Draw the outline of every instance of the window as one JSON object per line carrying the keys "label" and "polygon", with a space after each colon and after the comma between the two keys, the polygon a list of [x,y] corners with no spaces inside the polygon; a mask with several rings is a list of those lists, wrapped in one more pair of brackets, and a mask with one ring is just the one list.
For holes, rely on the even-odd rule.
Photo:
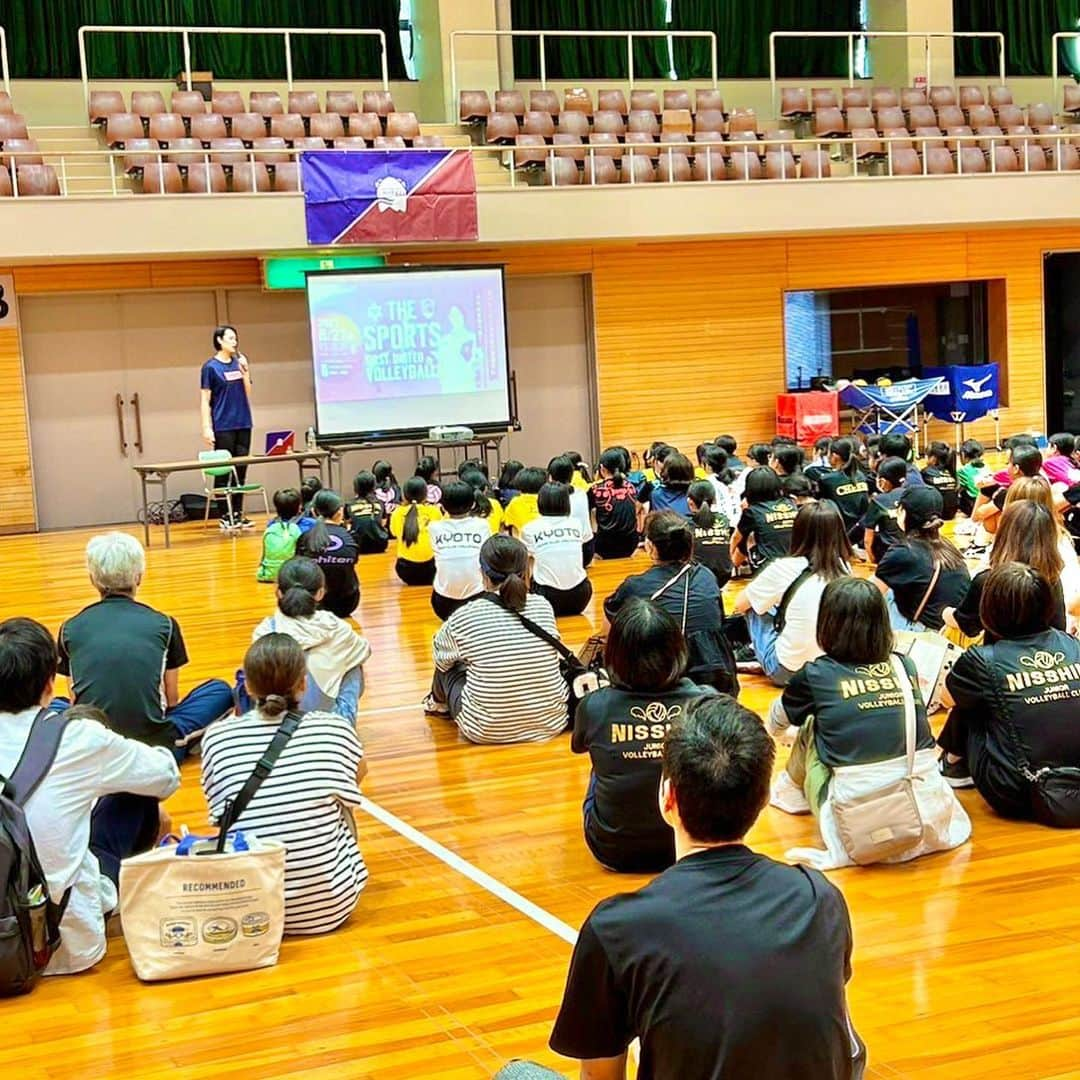
{"label": "window", "polygon": [[402,54],[407,78],[411,80],[417,80],[416,58],[414,52],[414,26],[412,18],[412,0],[400,0],[399,15],[399,34]]}

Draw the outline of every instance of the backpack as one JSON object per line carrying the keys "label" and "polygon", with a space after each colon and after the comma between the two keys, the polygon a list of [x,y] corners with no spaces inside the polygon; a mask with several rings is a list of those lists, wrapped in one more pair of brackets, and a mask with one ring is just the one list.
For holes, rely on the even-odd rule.
{"label": "backpack", "polygon": [[262,559],[257,571],[257,580],[261,582],[276,582],[281,566],[287,561],[295,556],[297,543],[302,531],[295,522],[274,521],[268,526],[263,538]]}
{"label": "backpack", "polygon": [[4,778],[0,792],[0,996],[11,996],[29,992],[60,945],[60,925],[70,894],[70,887],[57,905],[53,903],[26,821],[24,806],[46,776],[55,758],[67,720],[42,708],[35,718],[19,762],[10,777]]}

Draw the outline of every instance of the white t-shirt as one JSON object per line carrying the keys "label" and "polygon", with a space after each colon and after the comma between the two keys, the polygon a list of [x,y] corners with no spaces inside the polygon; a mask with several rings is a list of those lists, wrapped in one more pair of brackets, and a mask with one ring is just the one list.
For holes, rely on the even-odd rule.
{"label": "white t-shirt", "polygon": [[463,518],[453,518],[432,522],[427,529],[434,554],[436,574],[433,591],[449,599],[465,599],[480,593],[484,589],[479,562],[479,553],[483,543],[492,535],[488,519],[471,516]]}
{"label": "white t-shirt", "polygon": [[571,516],[582,526],[583,544],[593,539],[593,531],[587,490],[572,488],[570,497],[571,505]]}
{"label": "white t-shirt", "polygon": [[[723,513],[733,525],[738,522],[742,512],[741,499],[741,493],[736,494],[735,485],[738,481],[738,477],[731,485],[725,484],[715,475],[710,475],[708,478],[714,490],[716,499],[715,509]],[[745,471],[739,475],[745,477]],[[741,486],[745,488],[745,480]]]}
{"label": "white t-shirt", "polygon": [[[111,880],[101,873],[97,857],[89,851],[91,812],[98,797],[123,792],[165,799],[179,787],[180,776],[170,748],[149,746],[113,733],[97,721],[80,718],[67,724],[51,769],[23,808],[52,900],[58,904],[69,887],[72,891],[61,924],[61,945],[46,967],[46,974],[71,974],[93,966],[107,951],[103,916],[117,906],[117,892]],[[20,759],[38,707],[15,714],[0,713],[0,774],[9,775]]]}
{"label": "white t-shirt", "polygon": [[[813,575],[804,581],[795,592],[787,609],[784,629],[776,641],[776,655],[779,662],[790,671],[796,671],[823,654],[816,637],[816,627],[821,598],[828,581],[817,575]],[[808,560],[803,556],[790,556],[777,559],[766,565],[746,587],[746,595],[755,612],[763,615],[778,607],[788,586],[808,567]]]}
{"label": "white t-shirt", "polygon": [[524,526],[521,538],[534,560],[533,579],[539,584],[562,590],[569,590],[580,584],[587,576],[584,568],[582,550],[583,538],[580,523],[572,516],[562,517],[542,516],[531,521]]}

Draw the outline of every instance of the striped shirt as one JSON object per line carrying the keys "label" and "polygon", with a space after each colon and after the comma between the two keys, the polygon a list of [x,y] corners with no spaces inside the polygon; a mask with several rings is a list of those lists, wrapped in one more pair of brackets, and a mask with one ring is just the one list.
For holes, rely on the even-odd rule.
{"label": "striped shirt", "polygon": [[[239,828],[265,840],[279,840],[286,846],[285,891],[285,932],[293,934],[323,933],[335,929],[350,915],[369,875],[356,840],[351,807],[361,804],[356,774],[364,753],[352,725],[340,716],[315,711],[307,713],[238,823]],[[212,820],[219,821],[228,802],[239,794],[277,730],[278,724],[253,712],[215,722],[205,733],[202,744],[202,785]]]}
{"label": "striped shirt", "polygon": [[[433,651],[436,668],[444,671],[461,662],[468,674],[456,723],[466,738],[476,743],[507,743],[546,740],[568,728],[567,685],[560,671],[560,657],[553,647],[527,630],[515,614],[481,597],[453,612],[434,637]],[[555,637],[559,637],[553,610],[547,599],[532,593],[527,599],[524,615]]]}

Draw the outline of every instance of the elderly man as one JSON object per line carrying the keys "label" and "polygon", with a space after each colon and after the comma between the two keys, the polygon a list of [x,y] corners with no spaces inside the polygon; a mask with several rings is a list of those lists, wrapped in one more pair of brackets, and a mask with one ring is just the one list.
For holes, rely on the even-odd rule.
{"label": "elderly man", "polygon": [[[64,623],[59,634],[60,673],[68,677],[74,702],[96,706],[106,713],[111,730],[150,746],[170,746],[179,762],[186,755],[188,746],[215,720],[231,711],[231,687],[219,678],[200,684],[181,701],[178,688],[179,668],[189,661],[177,620],[135,600],[145,571],[145,554],[139,542],[125,533],[111,532],[90,539],[86,554],[90,580],[102,598]],[[120,793],[101,800],[94,811],[91,847],[100,858],[103,871],[116,880],[120,859],[152,846],[158,834],[159,816],[157,801],[143,796]]]}

